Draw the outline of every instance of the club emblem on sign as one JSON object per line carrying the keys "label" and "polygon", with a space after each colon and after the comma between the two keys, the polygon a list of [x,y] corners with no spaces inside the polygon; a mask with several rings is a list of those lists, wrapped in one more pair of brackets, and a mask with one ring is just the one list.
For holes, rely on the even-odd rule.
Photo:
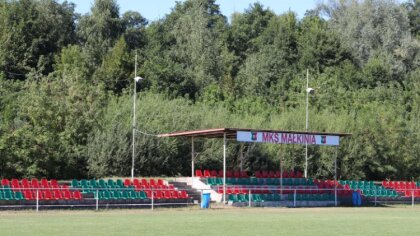
{"label": "club emblem on sign", "polygon": [[326,144],[326,137],[327,136],[323,135],[321,137],[321,142],[322,144]]}
{"label": "club emblem on sign", "polygon": [[256,141],[257,139],[257,132],[251,132],[251,139],[252,141]]}

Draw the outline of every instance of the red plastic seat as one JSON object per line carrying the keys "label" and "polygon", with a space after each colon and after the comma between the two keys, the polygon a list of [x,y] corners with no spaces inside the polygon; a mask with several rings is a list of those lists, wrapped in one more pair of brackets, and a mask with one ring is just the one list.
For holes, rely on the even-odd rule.
{"label": "red plastic seat", "polygon": [[151,196],[152,192],[151,190],[143,190],[146,194],[147,198],[152,198],[152,194]]}
{"label": "red plastic seat", "polygon": [[69,188],[69,186],[64,184],[63,185],[59,185],[59,187],[63,190],[68,190]]}
{"label": "red plastic seat", "polygon": [[3,186],[8,185],[6,186],[10,186],[10,181],[7,179],[2,179],[1,184]]}
{"label": "red plastic seat", "polygon": [[62,194],[60,190],[52,190],[52,198],[56,200],[59,200],[63,198]]}
{"label": "red plastic seat", "polygon": [[[141,183],[139,179],[134,179],[133,181],[133,185],[141,185]],[[130,182],[131,182],[131,181],[130,180]]]}
{"label": "red plastic seat", "polygon": [[62,198],[66,200],[68,200],[72,199],[72,196],[70,191],[68,190],[62,190]]}
{"label": "red plastic seat", "polygon": [[28,180],[28,179],[25,178],[21,180],[21,184],[24,189],[28,189],[31,188],[30,183]]}
{"label": "red plastic seat", "polygon": [[242,171],[240,174],[242,178],[249,178],[248,173],[246,171]]}
{"label": "red plastic seat", "polygon": [[40,186],[38,180],[39,179],[32,178],[31,181],[31,185],[32,187],[37,189],[41,187]]}
{"label": "red plastic seat", "polygon": [[153,191],[154,197],[156,199],[162,199],[163,197],[162,191],[158,190],[157,191]]}
{"label": "red plastic seat", "polygon": [[169,190],[171,193],[172,198],[177,199],[179,198],[178,193],[178,191],[174,190]]}
{"label": "red plastic seat", "polygon": [[52,200],[53,198],[53,196],[50,190],[43,190],[42,192],[41,190],[43,197],[43,199],[48,200]]}
{"label": "red plastic seat", "polygon": [[265,178],[269,178],[269,176],[268,171],[264,170],[262,172],[262,177]]}
{"label": "red plastic seat", "polygon": [[226,177],[229,178],[233,178],[234,177],[232,171],[228,170],[226,172]]}
{"label": "red plastic seat", "polygon": [[188,198],[188,195],[186,191],[182,191],[180,192],[181,194],[181,198],[185,199]]}
{"label": "red plastic seat", "polygon": [[297,170],[295,177],[298,178],[303,178],[303,176],[302,172],[298,171]]}
{"label": "red plastic seat", "polygon": [[48,181],[46,178],[42,178],[41,181],[41,187],[44,188],[50,188]]}
{"label": "red plastic seat", "polygon": [[218,170],[217,178],[218,177],[223,177],[223,170]]}
{"label": "red plastic seat", "polygon": [[257,179],[258,178],[263,178],[263,176],[261,172],[262,171],[256,170],[258,171],[254,171],[256,172],[254,173]]}
{"label": "red plastic seat", "polygon": [[123,182],[124,186],[131,186],[131,180],[129,179],[124,179],[124,184]]}
{"label": "red plastic seat", "polygon": [[294,171],[292,170],[288,172],[289,179],[290,178],[295,178],[296,177]]}
{"label": "red plastic seat", "polygon": [[73,192],[73,199],[78,200],[82,199],[82,195],[80,191],[77,190]]}
{"label": "red plastic seat", "polygon": [[211,175],[210,176],[210,171],[206,169],[205,171],[204,169],[204,173],[203,176],[206,177],[210,177]]}
{"label": "red plastic seat", "polygon": [[198,168],[195,172],[195,176],[198,177],[203,177],[203,174],[201,170],[199,169]]}
{"label": "red plastic seat", "polygon": [[158,179],[157,182],[158,185],[165,185],[165,183],[162,179]]}
{"label": "red plastic seat", "polygon": [[173,198],[172,195],[171,191],[167,190],[164,190],[163,193],[163,195],[165,199],[169,199]]}
{"label": "red plastic seat", "polygon": [[25,190],[24,192],[23,190],[23,195],[26,200],[34,200],[34,196],[31,190]]}
{"label": "red plastic seat", "polygon": [[268,174],[269,178],[275,178],[276,177],[276,173],[273,171],[269,171]]}
{"label": "red plastic seat", "polygon": [[241,178],[241,174],[240,171],[233,171],[233,176],[236,178]]}
{"label": "red plastic seat", "polygon": [[20,181],[16,179],[12,179],[10,183],[11,185],[12,190],[15,191],[21,191],[21,187],[19,182]]}
{"label": "red plastic seat", "polygon": [[148,186],[149,186],[149,184],[147,180],[145,179],[141,179],[141,185]]}
{"label": "red plastic seat", "polygon": [[213,177],[217,177],[218,175],[217,171],[215,170],[211,170],[210,172],[210,176]]}
{"label": "red plastic seat", "polygon": [[149,182],[150,186],[151,185],[157,186],[158,185],[156,180],[154,179],[150,179]]}
{"label": "red plastic seat", "polygon": [[40,190],[35,190],[34,192],[33,190],[33,195],[34,199],[37,199],[38,197],[38,200],[44,200],[44,196],[42,191]]}

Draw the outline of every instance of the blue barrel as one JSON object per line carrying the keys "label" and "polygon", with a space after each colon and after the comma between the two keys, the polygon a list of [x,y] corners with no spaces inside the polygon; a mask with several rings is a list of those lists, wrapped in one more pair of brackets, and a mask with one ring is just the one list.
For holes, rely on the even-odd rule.
{"label": "blue barrel", "polygon": [[209,208],[210,206],[210,202],[211,196],[210,198],[210,193],[203,193],[202,195],[201,204],[201,208]]}
{"label": "blue barrel", "polygon": [[353,191],[352,196],[352,202],[353,206],[360,206],[362,205],[362,201],[360,192],[356,191]]}

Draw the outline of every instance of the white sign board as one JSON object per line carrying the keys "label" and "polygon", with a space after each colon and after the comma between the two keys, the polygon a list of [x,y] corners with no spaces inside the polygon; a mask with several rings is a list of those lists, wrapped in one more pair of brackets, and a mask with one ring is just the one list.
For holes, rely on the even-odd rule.
{"label": "white sign board", "polygon": [[261,132],[237,131],[237,141],[242,142],[258,142],[263,143],[286,144],[299,144],[306,145],[304,144],[312,145],[339,146],[339,136],[329,135],[318,135],[301,133],[281,133],[265,132]]}

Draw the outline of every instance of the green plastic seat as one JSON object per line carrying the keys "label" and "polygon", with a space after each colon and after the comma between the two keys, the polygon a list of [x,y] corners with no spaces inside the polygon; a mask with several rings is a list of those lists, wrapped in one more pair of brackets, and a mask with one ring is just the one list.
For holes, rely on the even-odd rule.
{"label": "green plastic seat", "polygon": [[120,199],[126,199],[124,200],[128,199],[132,199],[131,198],[128,191],[117,191],[120,192]]}
{"label": "green plastic seat", "polygon": [[306,185],[312,185],[310,186],[314,185],[313,179],[307,179],[306,181]]}
{"label": "green plastic seat", "polygon": [[128,192],[128,197],[129,199],[133,199],[133,200],[138,198],[138,197],[135,191],[134,190],[130,190],[126,192]]}
{"label": "green plastic seat", "polygon": [[223,178],[216,178],[216,185],[223,185]]}
{"label": "green plastic seat", "polygon": [[137,198],[142,199],[147,199],[148,198],[145,192],[144,191],[141,191],[137,192]]}
{"label": "green plastic seat", "polygon": [[273,201],[281,201],[281,197],[280,194],[273,194]]}
{"label": "green plastic seat", "polygon": [[292,201],[294,201],[294,194],[288,194],[287,196],[287,200]]}
{"label": "green plastic seat", "polygon": [[13,192],[10,190],[3,190],[4,194],[4,200],[14,200]]}
{"label": "green plastic seat", "polygon": [[117,200],[118,199],[122,199],[121,192],[122,191],[114,190],[109,191],[111,192],[111,194],[112,198]]}
{"label": "green plastic seat", "polygon": [[3,190],[0,190],[0,200],[3,200],[4,199],[4,195]]}
{"label": "green plastic seat", "polygon": [[119,188],[125,188],[124,184],[122,180],[123,179],[117,179],[116,182],[116,186]]}
{"label": "green plastic seat", "polygon": [[234,202],[238,202],[239,201],[237,195],[231,194],[230,196],[229,194],[228,200]]}
{"label": "green plastic seat", "polygon": [[108,187],[106,181],[103,179],[99,179],[98,183],[98,187],[102,189],[107,189]]}
{"label": "green plastic seat", "polygon": [[216,181],[215,178],[208,178],[207,180],[207,184],[210,185],[216,185]]}
{"label": "green plastic seat", "polygon": [[14,195],[15,199],[18,200],[25,200],[24,196],[23,196],[22,192],[15,192]]}
{"label": "green plastic seat", "polygon": [[75,179],[72,179],[71,182],[71,187],[74,188],[79,188],[80,186],[79,181]]}
{"label": "green plastic seat", "polygon": [[253,185],[258,185],[259,183],[257,178],[250,178],[250,184]]}
{"label": "green plastic seat", "polygon": [[247,201],[244,194],[238,194],[238,201],[241,202],[246,202]]}
{"label": "green plastic seat", "polygon": [[262,199],[260,194],[253,194],[252,197],[252,201],[257,202],[264,202]]}
{"label": "green plastic seat", "polygon": [[99,191],[101,192],[100,197],[102,197],[102,199],[107,200],[112,199],[112,197],[110,191],[106,190],[101,190],[103,191]]}
{"label": "green plastic seat", "polygon": [[96,180],[94,179],[90,179],[89,182],[89,186],[93,188],[94,189],[98,188],[98,184]]}
{"label": "green plastic seat", "polygon": [[267,178],[265,184],[268,185],[274,185],[274,180],[276,179],[271,178]]}
{"label": "green plastic seat", "polygon": [[115,180],[110,179],[109,178],[107,182],[108,188],[110,188],[114,189],[118,188],[118,187],[114,181]]}

